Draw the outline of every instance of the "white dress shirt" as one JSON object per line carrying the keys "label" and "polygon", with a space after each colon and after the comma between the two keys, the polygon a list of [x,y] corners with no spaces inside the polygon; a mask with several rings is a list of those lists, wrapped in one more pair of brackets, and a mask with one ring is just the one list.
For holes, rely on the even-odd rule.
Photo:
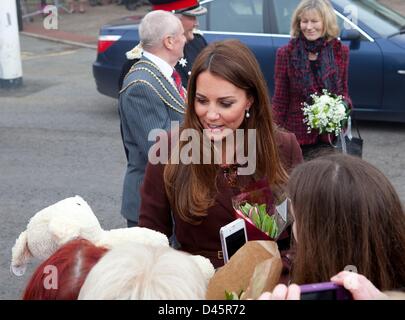
{"label": "white dress shirt", "polygon": [[144,50],[143,55],[143,56],[150,60],[155,64],[156,64],[166,78],[176,87],[176,85],[172,76],[174,68],[172,67],[165,61],[159,57],[149,52],[145,51]]}

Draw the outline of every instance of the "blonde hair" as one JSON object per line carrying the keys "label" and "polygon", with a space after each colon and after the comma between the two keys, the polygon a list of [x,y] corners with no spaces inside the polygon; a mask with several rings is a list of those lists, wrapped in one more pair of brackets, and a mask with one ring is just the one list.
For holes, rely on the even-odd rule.
{"label": "blonde hair", "polygon": [[86,278],[79,295],[79,300],[200,300],[205,298],[208,282],[197,262],[188,254],[169,247],[138,245],[131,244],[115,248],[106,254],[93,268]]}
{"label": "blonde hair", "polygon": [[340,35],[340,30],[337,21],[336,15],[332,6],[329,0],[302,0],[298,6],[295,10],[292,17],[291,28],[290,33],[291,37],[296,38],[300,35],[301,31],[300,24],[302,15],[306,12],[312,10],[316,10],[320,16],[322,20],[323,24],[323,35],[327,40],[331,40],[336,38]]}

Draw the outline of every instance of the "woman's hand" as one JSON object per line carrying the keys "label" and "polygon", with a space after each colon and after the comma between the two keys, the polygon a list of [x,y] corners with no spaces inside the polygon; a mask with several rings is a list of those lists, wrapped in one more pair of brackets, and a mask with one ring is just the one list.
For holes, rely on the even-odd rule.
{"label": "woman's hand", "polygon": [[273,292],[265,292],[260,295],[258,299],[259,300],[300,300],[300,288],[297,284],[292,284],[287,287],[286,285],[282,284],[278,284],[273,290]]}
{"label": "woman's hand", "polygon": [[[353,272],[343,271],[331,278],[331,281],[342,286],[352,294],[354,300],[378,300],[389,299],[389,297],[374,286],[373,283],[364,276]],[[271,293],[269,292],[264,292],[259,296],[258,300],[300,300],[301,291],[299,286],[295,284],[291,284],[288,288],[285,284],[278,284]]]}
{"label": "woman's hand", "polygon": [[347,271],[343,271],[331,278],[331,281],[337,284],[345,287],[352,295],[354,300],[375,300],[388,299],[388,296],[375,287],[370,280],[369,280],[363,275],[352,272]]}

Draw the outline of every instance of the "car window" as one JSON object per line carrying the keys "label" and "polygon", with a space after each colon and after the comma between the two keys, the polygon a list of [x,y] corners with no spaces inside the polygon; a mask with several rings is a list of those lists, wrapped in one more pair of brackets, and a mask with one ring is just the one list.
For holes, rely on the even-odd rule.
{"label": "car window", "polygon": [[279,34],[283,34],[288,35],[290,34],[291,18],[294,11],[298,5],[300,1],[301,0],[285,0],[283,1],[274,1],[274,8],[277,32]]}
{"label": "car window", "polygon": [[210,13],[199,18],[200,29],[207,30],[229,32],[263,33],[263,0],[235,0],[231,1],[227,0],[216,0],[205,4],[209,12]]}
{"label": "car window", "polygon": [[[347,29],[352,29],[352,26],[342,18],[338,15],[337,16],[337,21],[339,28],[339,29],[342,33],[342,30]],[[360,34],[360,40],[363,41],[370,41],[362,34]],[[352,22],[354,22],[353,20]]]}
{"label": "car window", "polygon": [[337,3],[343,8],[345,8],[345,15],[350,15],[355,20],[359,20],[378,33],[384,36],[388,36],[399,31],[405,24],[405,18],[398,13],[391,10],[382,4],[374,0],[338,0]]}

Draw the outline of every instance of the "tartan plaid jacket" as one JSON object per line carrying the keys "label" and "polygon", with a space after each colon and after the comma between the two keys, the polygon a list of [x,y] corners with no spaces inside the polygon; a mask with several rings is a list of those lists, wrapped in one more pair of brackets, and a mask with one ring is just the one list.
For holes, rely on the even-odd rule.
{"label": "tartan plaid jacket", "polygon": [[[277,51],[275,67],[275,91],[272,101],[274,121],[281,127],[295,134],[300,145],[315,144],[321,136],[314,129],[311,133],[307,133],[307,126],[303,121],[304,117],[302,109],[302,103],[308,100],[301,88],[301,79],[293,74],[293,69],[291,63],[291,52],[292,46],[289,44],[278,49]],[[338,66],[338,71],[343,83],[341,92],[333,92],[336,94],[344,96],[347,103],[350,107],[352,104],[348,94],[348,75],[349,53],[349,48],[336,39],[330,41],[330,43],[333,47],[334,58]],[[323,88],[318,85],[315,91],[320,92]],[[314,77],[313,73],[311,76]]]}

